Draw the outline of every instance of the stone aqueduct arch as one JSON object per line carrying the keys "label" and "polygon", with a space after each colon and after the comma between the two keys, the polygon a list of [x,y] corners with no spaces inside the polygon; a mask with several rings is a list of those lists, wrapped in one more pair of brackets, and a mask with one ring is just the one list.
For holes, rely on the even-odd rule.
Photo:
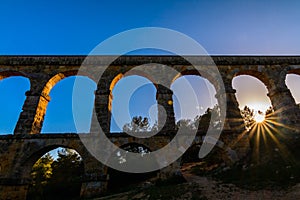
{"label": "stone aqueduct arch", "polygon": [[[26,98],[13,135],[0,135],[0,199],[26,199],[26,195],[30,181],[30,171],[34,163],[45,153],[57,147],[66,147],[74,149],[80,154],[84,162],[84,174],[81,192],[81,197],[90,197],[101,194],[105,189],[108,181],[107,168],[96,160],[86,149],[79,138],[78,134],[40,134],[48,102],[50,101],[49,93],[53,86],[65,77],[76,75],[83,75],[95,80],[92,74],[77,74],[78,70],[85,57],[81,56],[1,56],[0,61],[0,80],[12,76],[24,76],[30,80],[30,90],[26,92]],[[240,143],[234,141],[244,130],[243,122],[235,95],[235,91],[232,87],[232,79],[236,76],[244,74],[254,76],[263,82],[269,91],[268,95],[277,114],[280,123],[294,130],[299,131],[300,110],[284,82],[288,73],[300,74],[300,57],[242,56],[215,56],[213,59],[221,74],[225,88],[225,94],[216,89],[216,97],[226,94],[227,100],[226,120],[221,138],[225,144],[235,150],[241,158],[246,153],[237,146],[230,145]],[[120,146],[130,143],[138,143],[146,146],[153,150],[158,149],[167,144],[176,132],[173,105],[168,103],[172,98],[172,91],[156,83],[157,92],[156,96],[158,103],[166,109],[168,122],[159,134],[147,139],[134,138],[123,133],[110,135],[110,129],[112,90],[117,81],[121,79],[130,70],[136,66],[148,63],[158,63],[167,65],[178,71],[178,75],[171,80],[169,84],[181,75],[199,75],[187,61],[178,56],[123,56],[115,60],[105,72],[97,86],[95,93],[95,108],[97,117],[103,129],[112,142]],[[178,170],[178,162],[160,171],[161,177],[167,176]],[[102,65],[101,60],[107,60],[106,56],[100,57],[100,62],[90,63],[96,66]],[[206,57],[193,57],[197,62],[202,62]],[[202,75],[214,84],[212,77]],[[245,138],[242,145],[247,145],[247,138]],[[96,130],[92,123],[91,133]],[[197,135],[196,140],[202,140]],[[146,77],[151,80],[151,77]]]}

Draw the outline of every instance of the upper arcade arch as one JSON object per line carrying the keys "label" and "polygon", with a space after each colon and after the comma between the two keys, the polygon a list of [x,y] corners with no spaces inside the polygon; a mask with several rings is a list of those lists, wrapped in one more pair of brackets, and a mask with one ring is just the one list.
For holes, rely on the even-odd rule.
{"label": "upper arcade arch", "polygon": [[183,76],[188,76],[190,75],[199,76],[204,79],[208,80],[215,88],[216,89],[220,88],[220,86],[218,86],[218,81],[217,83],[216,77],[214,77],[210,74],[209,73],[205,73],[204,71],[200,73],[200,72],[194,69],[184,69],[181,71],[179,71],[177,75],[172,79],[171,84],[172,84],[179,78]]}
{"label": "upper arcade arch", "polygon": [[202,115],[206,112],[208,108],[212,108],[218,104],[215,87],[211,83],[211,82],[201,76],[192,74],[186,74],[181,76],[174,81],[171,86],[173,93],[173,98],[174,102],[173,104],[175,115],[176,121],[183,119],[188,119],[195,120],[196,117],[200,117]]}
{"label": "upper arcade arch", "polygon": [[150,75],[146,73],[141,71],[142,70],[136,70],[132,69],[134,70],[130,70],[124,73],[120,73],[116,75],[111,77],[109,83],[109,97],[108,108],[110,112],[112,108],[113,95],[112,93],[117,83],[123,78],[125,78],[131,76],[139,76],[147,79],[153,84],[156,89],[158,88],[158,84],[155,81]]}
{"label": "upper arcade arch", "polygon": [[298,69],[298,67],[296,68],[289,68],[291,69],[287,71],[287,74],[295,74],[300,75],[300,65]]}
{"label": "upper arcade arch", "polygon": [[60,72],[52,76],[47,82],[43,88],[41,95],[45,97],[48,97],[52,88],[60,81],[68,77],[73,76],[85,76],[91,79],[91,80],[95,81],[95,78],[91,75],[80,71],[74,70],[70,70],[72,71],[66,71]]}
{"label": "upper arcade arch", "polygon": [[0,122],[1,120],[0,134],[13,134],[14,129],[18,120],[18,118],[22,110],[23,103],[26,97],[25,95],[28,90],[30,90],[30,85],[31,87],[30,81],[24,74],[10,71],[11,72],[0,72],[0,97],[1,95],[0,104]]}
{"label": "upper arcade arch", "polygon": [[60,133],[64,132],[81,133],[86,133],[90,132],[90,128],[92,112],[94,105],[94,93],[96,89],[96,85],[94,81],[89,78],[85,76],[75,75],[77,76],[69,76],[59,81],[53,88],[50,92],[50,94],[53,98],[49,103],[46,108],[47,110],[45,114],[44,121],[41,131],[43,133]]}
{"label": "upper arcade arch", "polygon": [[156,83],[155,79],[148,74],[140,70],[136,70],[132,69],[134,70],[130,70],[124,73],[120,73],[113,77],[113,78],[110,82],[109,90],[112,91],[113,91],[113,90],[115,86],[118,82],[119,81],[123,78],[131,76],[138,76],[143,77],[147,79],[157,88],[158,88],[158,84]]}
{"label": "upper arcade arch", "polygon": [[225,113],[225,110],[224,110],[226,106],[221,106],[224,105],[225,98],[221,95],[225,92],[226,88],[226,86],[221,78],[222,78],[222,74],[220,71],[221,75],[217,73],[216,75],[217,71],[207,72],[203,70],[201,72],[197,70],[190,66],[184,66],[186,67],[179,68],[177,67],[176,69],[179,73],[174,77],[171,84],[173,84],[178,78],[186,76],[197,76],[201,77],[204,81],[208,81],[207,83],[212,86],[213,86],[213,91],[211,92],[215,93],[215,97],[217,101],[217,103],[220,107],[221,109],[221,113]]}
{"label": "upper arcade arch", "polygon": [[29,78],[27,74],[23,72],[19,71],[12,70],[9,70],[5,71],[0,71],[0,81],[6,78],[11,77],[19,76],[27,78]]}
{"label": "upper arcade arch", "polygon": [[246,75],[254,77],[263,83],[267,88],[267,89],[271,88],[271,84],[270,79],[264,72],[260,72],[259,70],[247,69],[249,70],[242,69],[244,70],[239,70],[233,71],[232,76],[233,78],[238,76],[245,75]]}
{"label": "upper arcade arch", "polygon": [[122,66],[122,68],[119,66],[109,66],[104,72],[101,77],[97,85],[97,89],[95,93],[95,107],[96,115],[92,117],[91,133],[99,132],[99,126],[96,124],[100,123],[101,129],[107,134],[109,134],[111,129],[111,117],[113,97],[112,91],[113,91],[115,86],[122,78],[134,75],[140,76],[145,78],[152,82],[157,89],[157,84],[153,81],[154,79],[146,73],[140,70],[134,69],[133,70],[133,66]]}
{"label": "upper arcade arch", "polygon": [[[145,77],[133,74],[134,75],[130,75],[124,76],[117,82],[115,86],[111,92],[109,106],[110,104],[111,119],[111,123],[110,132],[121,132],[124,125],[131,122],[133,116],[138,116],[147,117],[149,120],[150,126],[157,122],[157,108],[154,107],[157,103],[156,97],[157,89],[151,81]],[[153,109],[154,112],[149,113],[150,109]]]}
{"label": "upper arcade arch", "polygon": [[36,110],[34,120],[35,118],[35,128],[32,132],[32,134],[40,133],[42,129],[43,124],[45,115],[47,110],[48,104],[51,99],[49,95],[53,87],[59,82],[65,79],[66,78],[73,76],[83,76],[87,77],[92,80],[95,79],[91,76],[85,73],[78,73],[78,71],[74,70],[70,71],[66,71],[58,73],[50,78],[46,83],[40,95],[38,105]]}
{"label": "upper arcade arch", "polygon": [[[285,92],[287,97],[289,97],[288,101],[290,108],[290,113],[293,113],[294,111],[294,117],[295,117],[293,121],[297,122],[300,117],[299,98],[299,94],[297,84],[299,84],[300,70],[300,66],[298,65],[294,65],[292,66],[288,66],[285,70],[286,73],[287,71],[284,81],[285,87],[289,89],[287,90],[289,91]],[[291,80],[293,81],[291,85],[288,85],[288,81],[292,81]],[[287,79],[290,78],[290,80]],[[292,76],[292,80],[291,78]]]}
{"label": "upper arcade arch", "polygon": [[[41,86],[45,86],[47,81],[55,74],[62,73],[66,73],[69,71],[79,71],[82,63],[86,57],[82,56],[56,56],[52,57],[46,56],[31,57],[25,56],[3,56],[0,63],[4,71],[12,71],[16,69],[29,77],[32,84],[32,88],[28,93],[22,114],[20,116],[20,123],[18,122],[15,133],[39,133],[40,125],[38,116],[27,108],[34,105],[37,109],[36,101],[40,101],[36,96],[41,94],[44,88],[40,89]],[[286,107],[286,105],[282,105],[276,100],[279,92],[287,87],[281,86],[284,82],[283,76],[289,71],[299,69],[299,57],[279,56],[211,56],[219,70],[225,84],[226,93],[233,93],[231,86],[231,82],[234,76],[238,74],[246,74],[254,76],[260,79],[267,87],[269,91],[271,101],[275,109],[284,110],[280,107]],[[168,66],[179,72],[190,71],[194,69],[187,60],[178,56],[121,56],[112,62],[103,75],[101,80],[96,84],[98,85],[96,93],[102,99],[108,95],[108,100],[110,93],[110,82],[120,73],[124,74],[132,70],[133,72],[135,66],[143,65],[146,63],[150,63],[155,66],[157,63]],[[103,104],[97,107],[103,109],[97,113],[98,121],[102,121],[110,117],[109,111],[102,112],[109,107],[108,102],[104,102]],[[93,59],[89,61],[89,66],[93,70],[92,66],[103,66],[106,59],[110,56],[99,56],[100,59]],[[207,60],[206,56],[191,56],[194,62],[202,64]],[[210,80],[203,71],[200,75]],[[291,97],[285,97],[290,103]],[[218,97],[219,95],[219,89],[216,89]],[[101,119],[100,113],[104,113]],[[103,129],[110,130],[104,126]],[[42,98],[49,98],[46,95]],[[287,91],[285,96],[289,96]],[[228,90],[226,86],[230,85]],[[26,116],[28,120],[25,120]]]}
{"label": "upper arcade arch", "polygon": [[299,84],[300,86],[300,73],[290,73],[288,74],[287,74],[285,82],[286,82],[287,87],[290,91],[294,99],[296,104],[299,105],[300,101]]}
{"label": "upper arcade arch", "polygon": [[237,101],[239,102],[239,108],[242,109],[246,106],[249,107],[257,112],[259,111],[264,112],[272,105],[270,100],[268,96],[267,97],[268,91],[266,85],[259,79],[251,75],[239,75],[234,78],[232,82],[233,88],[237,91],[236,94]]}

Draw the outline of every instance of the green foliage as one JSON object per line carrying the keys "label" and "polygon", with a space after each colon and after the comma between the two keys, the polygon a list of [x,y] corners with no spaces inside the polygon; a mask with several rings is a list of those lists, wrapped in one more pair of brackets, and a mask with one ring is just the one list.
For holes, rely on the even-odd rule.
{"label": "green foliage", "polygon": [[37,161],[33,167],[32,172],[33,182],[29,190],[28,199],[35,199],[33,200],[46,199],[74,199],[79,196],[79,193],[81,185],[81,176],[83,173],[83,165],[81,157],[73,150],[69,149],[63,149],[60,151],[58,151],[58,157],[55,161],[49,153],[42,157]]}
{"label": "green foliage", "polygon": [[44,193],[44,189],[46,186],[48,182],[51,177],[52,173],[52,168],[51,166],[54,160],[50,154],[48,153],[42,157],[34,164],[31,175],[32,177],[32,187],[30,187],[29,192],[29,196],[33,196],[29,199],[42,199]]}
{"label": "green foliage", "polygon": [[66,181],[71,182],[79,178],[81,174],[80,175],[80,171],[77,169],[81,169],[82,167],[81,157],[74,151],[70,149],[62,149],[62,150],[58,152],[58,156],[57,160],[53,162],[52,166],[53,170],[53,174],[50,182],[55,181],[56,183],[60,182],[61,183]]}
{"label": "green foliage", "polygon": [[52,174],[52,170],[51,166],[54,160],[50,154],[48,152],[46,155],[41,158],[34,164],[33,169],[31,174],[33,178],[33,184],[36,185],[43,185],[47,183],[47,182],[50,178]]}

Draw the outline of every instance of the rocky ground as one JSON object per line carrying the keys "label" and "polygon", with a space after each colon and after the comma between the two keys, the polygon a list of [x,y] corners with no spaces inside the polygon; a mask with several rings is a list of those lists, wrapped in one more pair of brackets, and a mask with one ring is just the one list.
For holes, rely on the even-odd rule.
{"label": "rocky ground", "polygon": [[258,190],[254,191],[252,190],[242,189],[232,184],[227,184],[203,177],[196,176],[188,173],[184,173],[184,176],[189,183],[193,183],[199,187],[195,191],[200,191],[204,199],[218,199],[222,200],[227,199],[237,199],[250,200],[254,199],[275,200],[291,200],[300,199],[300,184],[297,185],[286,190],[277,190],[279,189],[274,190],[270,189]]}
{"label": "rocky ground", "polygon": [[155,185],[150,182],[146,182],[140,187],[136,189],[126,192],[104,197],[100,198],[97,198],[97,200],[132,200],[136,199],[151,200],[164,200],[168,199],[181,200],[188,199],[227,200],[240,200],[238,199],[247,200],[255,200],[259,199],[268,200],[293,200],[300,199],[300,183],[290,187],[283,189],[274,188],[253,190],[238,187],[235,185],[221,182],[208,177],[198,176],[193,173],[190,166],[182,170],[183,175],[186,180],[186,182],[178,184],[169,184]]}

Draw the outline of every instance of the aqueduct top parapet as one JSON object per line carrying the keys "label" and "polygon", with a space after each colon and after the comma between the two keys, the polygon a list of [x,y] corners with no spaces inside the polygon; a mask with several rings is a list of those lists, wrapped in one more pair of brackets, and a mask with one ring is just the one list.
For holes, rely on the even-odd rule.
{"label": "aqueduct top parapet", "polygon": [[[211,56],[216,65],[300,65],[300,56]],[[0,56],[0,65],[13,66],[25,65],[29,66],[36,65],[67,65],[65,66],[74,65],[81,65],[84,60],[87,56],[65,56],[60,56]],[[112,63],[112,65],[136,65],[148,63],[156,63],[174,65],[188,65],[189,63],[183,57],[179,56],[160,56],[121,56]],[[96,57],[101,57],[101,59],[95,59],[95,63],[90,64],[101,64],[106,63],[113,56],[93,56]],[[184,56],[190,58],[191,58],[202,63],[209,57],[207,56]]]}

